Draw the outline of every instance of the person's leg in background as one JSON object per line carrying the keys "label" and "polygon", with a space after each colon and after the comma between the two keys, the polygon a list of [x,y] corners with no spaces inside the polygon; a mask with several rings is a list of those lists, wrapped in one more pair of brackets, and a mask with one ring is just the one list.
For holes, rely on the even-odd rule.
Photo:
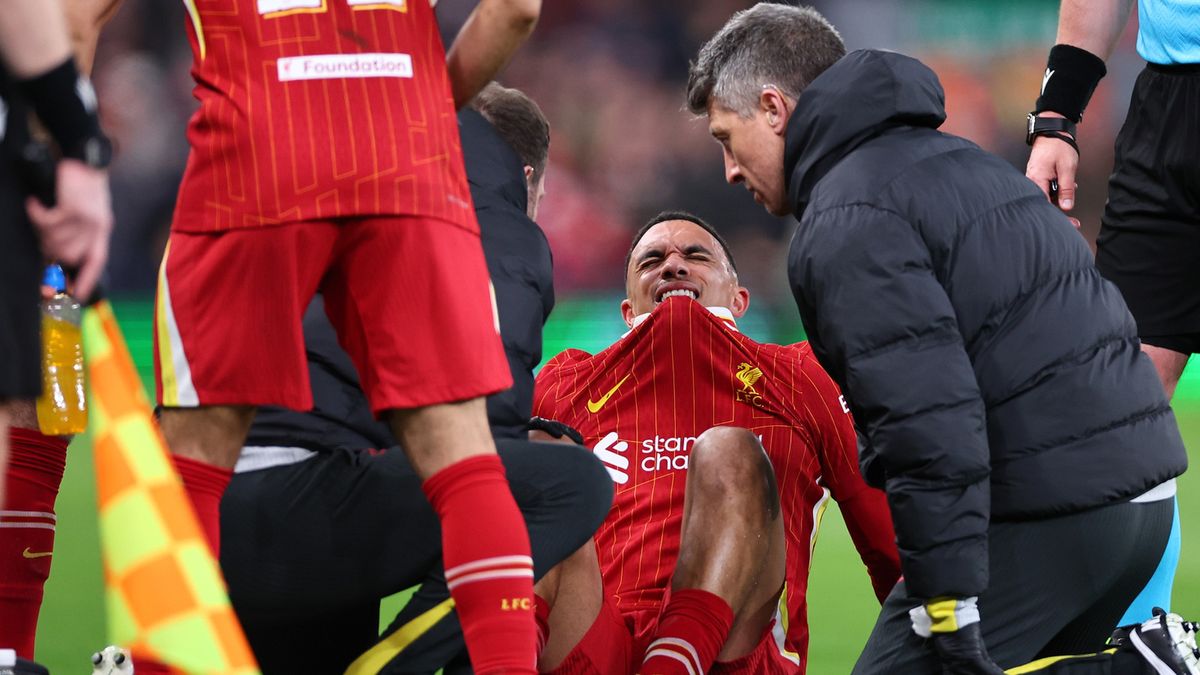
{"label": "person's leg in background", "polygon": [[[1200,187],[1193,170],[1195,153],[1200,147],[1200,127],[1188,105],[1200,88],[1194,75],[1167,73],[1148,67],[1138,78],[1128,115],[1117,139],[1115,163],[1097,245],[1096,264],[1100,272],[1118,287],[1137,323],[1142,352],[1151,358],[1168,399],[1172,400],[1191,354],[1200,351],[1200,297],[1194,292],[1200,282],[1200,214],[1190,196]],[[1155,574],[1121,620],[1122,625],[1146,621],[1153,606],[1169,609],[1174,577],[1180,554],[1180,521],[1176,507],[1170,543]]]}
{"label": "person's leg in background", "polygon": [[32,402],[21,401],[10,404],[12,415],[11,426],[4,436],[4,441],[10,441],[10,459],[5,481],[5,502],[0,509],[0,635],[4,636],[2,646],[15,649],[20,657],[32,659],[44,586],[50,573],[56,525],[55,504],[64,472],[68,439],[47,436],[38,431],[35,407]]}
{"label": "person's leg in background", "polygon": [[339,342],[355,363],[374,415],[386,420],[423,482],[422,488],[440,518],[445,572],[477,672],[533,673],[536,654],[536,630],[533,613],[533,572],[527,531],[509,488],[488,427],[483,396],[511,387],[512,379],[500,340],[496,315],[478,232],[434,218],[363,218],[343,223],[322,288],[326,311],[337,332]]}
{"label": "person's leg in background", "polygon": [[1169,400],[1173,398],[1179,381],[1190,357],[1190,353],[1185,353],[1168,348],[1157,346],[1146,341],[1155,338],[1145,338],[1142,344],[1142,351],[1150,357],[1162,382]]}
{"label": "person's leg in background", "polygon": [[257,405],[276,405],[307,411],[312,405],[301,319],[324,274],[339,230],[334,222],[305,222],[264,229],[235,230],[205,234],[173,232],[160,265],[155,313],[154,357],[161,430],[214,555],[219,556],[219,503],[239,455]]}
{"label": "person's leg in background", "polygon": [[[220,501],[229,483],[257,405],[275,404],[302,411],[312,406],[301,319],[324,274],[339,227],[329,222],[304,222],[263,229],[247,229],[201,234],[173,231],[161,264],[155,312],[154,353],[160,428],[202,530],[215,557],[220,557]],[[166,672],[161,666],[135,654],[138,671],[144,675]]]}
{"label": "person's leg in background", "polygon": [[[23,193],[6,157],[0,160],[0,211],[5,217],[5,225],[0,227],[0,648],[15,648],[21,657],[31,658],[43,588],[50,566],[54,527],[53,504],[61,480],[66,442],[40,435],[34,406],[42,384],[40,285],[43,260],[35,234],[26,216]],[[13,149],[5,145],[1,154],[8,156]]]}

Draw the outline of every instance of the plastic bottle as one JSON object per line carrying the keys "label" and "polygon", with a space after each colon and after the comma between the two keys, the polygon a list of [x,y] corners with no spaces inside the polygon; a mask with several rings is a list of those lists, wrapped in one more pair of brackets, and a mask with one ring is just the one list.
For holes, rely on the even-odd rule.
{"label": "plastic bottle", "polygon": [[47,435],[66,435],[82,433],[87,428],[87,412],[84,363],[83,359],[80,304],[65,292],[65,277],[59,265],[51,265],[46,268],[43,284],[55,288],[55,295],[42,303],[43,379],[43,392],[36,405],[39,427]]}

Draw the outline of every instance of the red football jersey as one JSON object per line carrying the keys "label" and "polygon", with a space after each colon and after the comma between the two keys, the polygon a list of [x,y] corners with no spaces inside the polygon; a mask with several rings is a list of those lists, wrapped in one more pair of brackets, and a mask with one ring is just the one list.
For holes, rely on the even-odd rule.
{"label": "red football jersey", "polygon": [[430,0],[184,0],[190,17],[187,29],[194,56],[193,75],[200,104],[188,127],[191,152],[177,202],[174,230],[205,232],[361,215],[408,215],[442,219],[478,231],[466,179],[444,51]]}
{"label": "red football jersey", "polygon": [[773,465],[780,493],[787,547],[786,585],[775,627],[776,644],[803,672],[807,650],[806,593],[809,564],[819,520],[830,495],[837,500],[881,600],[899,578],[899,561],[884,493],[867,487],[858,472],[855,430],[839,390],[817,363],[807,343],[784,346],[758,343],[737,331],[732,321],[720,318],[688,298],[669,298],[619,342],[594,356],[572,349],[557,355],[538,373],[534,413],[578,428],[615,481],[614,505],[595,537],[605,590],[639,635],[652,628],[671,579],[679,549],[687,465],[691,445],[704,430],[720,425],[741,426],[758,435]]}

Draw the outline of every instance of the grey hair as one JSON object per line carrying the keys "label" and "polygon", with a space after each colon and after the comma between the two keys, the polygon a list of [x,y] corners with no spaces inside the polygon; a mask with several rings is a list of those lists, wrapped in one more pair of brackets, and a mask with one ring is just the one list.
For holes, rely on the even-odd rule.
{"label": "grey hair", "polygon": [[687,107],[693,114],[704,116],[713,101],[744,117],[752,116],[764,87],[771,86],[795,100],[811,81],[845,55],[845,46],[836,29],[816,9],[761,2],[748,9],[737,12],[701,49],[696,60],[691,63],[687,85]]}

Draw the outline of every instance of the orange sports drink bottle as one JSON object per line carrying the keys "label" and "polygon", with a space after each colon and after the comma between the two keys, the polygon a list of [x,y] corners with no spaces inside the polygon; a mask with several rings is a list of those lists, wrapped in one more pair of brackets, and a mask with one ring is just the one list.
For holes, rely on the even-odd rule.
{"label": "orange sports drink bottle", "polygon": [[44,434],[59,436],[82,433],[87,428],[87,408],[81,326],[81,308],[79,302],[65,292],[65,275],[59,265],[51,265],[46,268],[43,284],[55,288],[55,296],[42,302],[43,380],[43,391],[36,404],[39,427]]}

